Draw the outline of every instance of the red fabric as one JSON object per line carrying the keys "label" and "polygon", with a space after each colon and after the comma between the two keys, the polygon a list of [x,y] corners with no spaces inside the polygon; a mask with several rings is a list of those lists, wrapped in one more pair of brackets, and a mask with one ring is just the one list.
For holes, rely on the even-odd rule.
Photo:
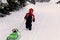
{"label": "red fabric", "polygon": [[25,17],[23,18],[27,19],[30,14],[33,18],[33,23],[35,21],[35,17],[33,13],[34,10],[31,8],[29,9],[29,13],[26,13]]}

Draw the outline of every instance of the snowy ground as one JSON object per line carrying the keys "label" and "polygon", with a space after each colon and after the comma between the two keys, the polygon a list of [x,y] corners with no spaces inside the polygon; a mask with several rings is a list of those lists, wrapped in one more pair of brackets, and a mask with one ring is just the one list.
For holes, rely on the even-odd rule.
{"label": "snowy ground", "polygon": [[[60,22],[60,5],[59,4],[51,3],[36,3],[35,5],[31,4],[30,4],[23,8],[18,11],[12,12],[10,13],[12,14],[3,18],[0,18],[0,40],[6,40],[6,37],[10,34],[12,29],[14,28],[18,28],[21,33],[21,39],[19,40],[60,40],[60,24],[59,26]],[[27,12],[28,12],[29,8],[31,8],[31,6],[34,10],[34,12],[36,20],[34,24],[33,22],[32,30],[30,31],[25,29],[25,22],[24,17]]]}

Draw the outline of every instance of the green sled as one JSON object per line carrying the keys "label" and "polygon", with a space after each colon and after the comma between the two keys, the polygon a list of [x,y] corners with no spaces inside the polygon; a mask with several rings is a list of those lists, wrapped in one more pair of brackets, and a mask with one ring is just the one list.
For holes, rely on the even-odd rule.
{"label": "green sled", "polygon": [[11,33],[7,38],[6,40],[17,40],[18,36],[18,33],[16,31],[15,33]]}

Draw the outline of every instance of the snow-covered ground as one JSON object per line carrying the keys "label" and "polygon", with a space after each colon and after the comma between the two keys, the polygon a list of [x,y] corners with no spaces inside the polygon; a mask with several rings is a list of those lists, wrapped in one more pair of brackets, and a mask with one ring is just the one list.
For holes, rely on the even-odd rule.
{"label": "snow-covered ground", "polygon": [[[27,6],[20,9],[19,11],[11,12],[11,15],[7,15],[6,17],[2,18],[0,18],[0,40],[6,40],[6,37],[10,34],[12,29],[14,28],[18,28],[21,33],[21,37],[20,40],[60,40],[60,24],[59,26],[60,22],[60,5],[59,4],[51,3],[52,2],[48,3],[38,3],[38,1],[35,5],[31,4],[27,5]],[[32,26],[32,30],[30,31],[25,29],[25,22],[24,18],[25,14],[29,11],[29,8],[33,8],[34,10],[34,12],[36,20],[33,24]]]}

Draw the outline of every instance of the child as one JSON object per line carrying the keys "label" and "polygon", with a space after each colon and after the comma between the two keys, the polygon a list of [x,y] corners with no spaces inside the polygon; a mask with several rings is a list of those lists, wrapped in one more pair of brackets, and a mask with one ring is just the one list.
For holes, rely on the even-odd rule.
{"label": "child", "polygon": [[32,24],[32,21],[35,22],[35,17],[33,13],[34,10],[31,8],[30,7],[28,14],[27,12],[24,18],[26,21],[26,28],[30,30],[33,28],[31,28]]}
{"label": "child", "polygon": [[18,29],[12,29],[12,33],[8,36],[6,40],[17,40],[18,38]]}

